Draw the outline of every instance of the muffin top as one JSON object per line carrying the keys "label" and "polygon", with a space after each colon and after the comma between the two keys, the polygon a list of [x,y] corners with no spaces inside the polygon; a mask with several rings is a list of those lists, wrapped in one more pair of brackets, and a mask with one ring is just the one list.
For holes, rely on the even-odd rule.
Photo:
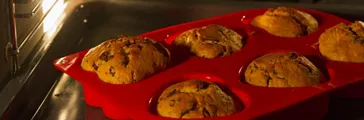
{"label": "muffin top", "polygon": [[170,86],[166,89],[162,93],[158,100],[157,109],[158,114],[164,117],[177,118],[204,118],[224,116],[232,114],[236,112],[236,111],[233,99],[221,90],[216,84],[204,81],[198,80],[187,80],[189,81],[180,82],[176,84]]}
{"label": "muffin top", "polygon": [[321,35],[319,39],[319,49],[322,55],[328,59],[331,60],[335,61],[350,62],[363,63],[364,61],[364,23],[360,21],[356,21],[350,25],[346,25],[342,23],[339,24],[333,27],[328,29],[323,33]]}
{"label": "muffin top", "polygon": [[127,84],[134,83],[147,77],[153,74],[166,68],[170,58],[170,54],[168,50],[162,45],[151,39],[131,36],[122,36],[117,39],[108,40],[93,48],[89,50],[82,60],[81,67],[87,71],[96,72],[98,76],[102,81],[113,84]]}
{"label": "muffin top", "polygon": [[286,7],[279,7],[275,9],[270,8],[262,15],[260,15],[254,18],[251,23],[254,26],[261,28],[274,35],[284,37],[297,37],[307,35],[315,31],[318,27],[318,23],[314,17],[313,17],[309,14],[292,8]]}
{"label": "muffin top", "polygon": [[227,56],[239,50],[243,45],[242,40],[242,36],[232,30],[220,25],[210,25],[199,28],[197,28],[186,31],[181,34],[175,39],[174,44],[178,46],[182,46],[186,48],[197,56],[207,58],[216,58],[220,57]]}
{"label": "muffin top", "polygon": [[245,81],[249,84],[257,86],[270,87],[297,87],[314,85],[320,83],[320,72],[308,59],[303,56],[300,56],[295,53],[291,52],[292,53],[270,53],[256,59],[249,64],[245,72]]}

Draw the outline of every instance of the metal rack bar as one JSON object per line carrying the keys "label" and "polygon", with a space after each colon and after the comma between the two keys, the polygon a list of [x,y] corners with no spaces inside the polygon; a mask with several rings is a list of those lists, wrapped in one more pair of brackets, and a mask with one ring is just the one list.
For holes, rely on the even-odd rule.
{"label": "metal rack bar", "polygon": [[15,12],[15,5],[14,0],[9,0],[8,5],[9,10],[10,32],[11,36],[10,37],[9,44],[13,47],[8,47],[8,50],[5,50],[8,52],[6,57],[12,57],[12,73],[13,75],[16,74],[19,68],[18,60],[18,56],[19,50],[18,52],[17,35],[16,29]]}

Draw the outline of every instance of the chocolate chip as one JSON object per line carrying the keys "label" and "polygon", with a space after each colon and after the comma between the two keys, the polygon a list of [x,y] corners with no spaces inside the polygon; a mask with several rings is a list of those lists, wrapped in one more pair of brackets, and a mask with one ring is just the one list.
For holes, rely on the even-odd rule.
{"label": "chocolate chip", "polygon": [[267,88],[269,86],[270,82],[272,79],[271,75],[270,77],[268,73],[266,80],[267,78],[266,82],[267,80]]}
{"label": "chocolate chip", "polygon": [[115,69],[112,65],[109,69],[110,74],[114,77],[115,75]]}
{"label": "chocolate chip", "polygon": [[93,62],[92,66],[94,69],[95,70],[99,69],[98,68],[98,66],[94,63]]}
{"label": "chocolate chip", "polygon": [[114,57],[114,56],[110,54],[110,51],[106,51],[102,53],[99,57],[101,60],[106,61],[106,62]]}
{"label": "chocolate chip", "polygon": [[364,37],[359,36],[357,32],[352,29],[352,27],[349,27],[349,29],[347,29],[355,35],[355,38],[352,42],[360,44],[364,44]]}
{"label": "chocolate chip", "polygon": [[198,38],[198,34],[194,34],[194,37],[197,38]]}
{"label": "chocolate chip", "polygon": [[226,46],[218,44],[220,45],[218,46],[221,46],[223,48],[221,52],[217,55],[217,57],[221,57],[225,55],[223,54],[227,51]]}
{"label": "chocolate chip", "polygon": [[127,67],[127,66],[129,62],[129,60],[127,59],[122,62],[122,64],[125,66],[123,67]]}
{"label": "chocolate chip", "polygon": [[138,45],[136,46],[140,49],[144,48],[140,45]]}
{"label": "chocolate chip", "polygon": [[175,88],[173,91],[169,93],[166,97],[170,97],[178,92],[177,91]]}
{"label": "chocolate chip", "polygon": [[258,68],[257,64],[253,62],[251,66],[249,66],[251,69],[251,73],[256,72],[254,71],[258,70]]}
{"label": "chocolate chip", "polygon": [[169,105],[171,107],[175,106],[176,102],[176,100],[174,99],[172,99]]}
{"label": "chocolate chip", "polygon": [[122,60],[122,64],[125,66],[123,67],[127,67],[127,66],[129,63],[129,56],[128,55],[130,54],[126,53],[124,56],[125,57],[123,62]]}
{"label": "chocolate chip", "polygon": [[126,40],[128,41],[125,41],[124,45],[128,47],[131,45],[130,40]]}
{"label": "chocolate chip", "polygon": [[354,43],[364,44],[364,37],[357,36],[356,39],[353,40]]}
{"label": "chocolate chip", "polygon": [[201,82],[201,83],[197,85],[197,91],[207,89],[209,87],[210,83],[202,81]]}
{"label": "chocolate chip", "polygon": [[102,53],[99,57],[101,60],[108,61],[107,56],[109,55],[109,51],[106,51]]}
{"label": "chocolate chip", "polygon": [[281,80],[286,79],[284,77],[279,75],[277,71],[274,69],[273,68],[273,74],[276,76],[278,77],[276,78],[283,79]]}
{"label": "chocolate chip", "polygon": [[131,72],[132,83],[136,83],[137,81],[135,77],[135,73],[136,72],[132,71]]}
{"label": "chocolate chip", "polygon": [[290,54],[289,52],[289,58],[293,59],[297,59],[298,57],[298,56],[295,52],[291,52]]}
{"label": "chocolate chip", "polygon": [[354,34],[356,36],[358,36],[357,32],[352,29],[352,27],[348,27],[350,28],[348,30]]}

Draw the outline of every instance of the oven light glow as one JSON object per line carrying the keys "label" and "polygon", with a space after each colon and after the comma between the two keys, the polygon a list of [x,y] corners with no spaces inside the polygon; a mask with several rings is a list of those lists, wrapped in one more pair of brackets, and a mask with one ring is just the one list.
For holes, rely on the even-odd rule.
{"label": "oven light glow", "polygon": [[[54,5],[54,7],[49,11],[48,15],[44,18],[43,25],[43,30],[44,32],[48,32],[54,25],[56,25],[58,19],[62,14],[66,6],[66,3],[65,5],[64,0],[58,0]],[[51,8],[55,0],[44,0],[43,4],[42,2],[43,12],[46,12],[43,10],[50,9],[50,6]]]}
{"label": "oven light glow", "polygon": [[42,7],[42,11],[44,15],[51,7],[52,7],[56,0],[43,0],[41,5]]}

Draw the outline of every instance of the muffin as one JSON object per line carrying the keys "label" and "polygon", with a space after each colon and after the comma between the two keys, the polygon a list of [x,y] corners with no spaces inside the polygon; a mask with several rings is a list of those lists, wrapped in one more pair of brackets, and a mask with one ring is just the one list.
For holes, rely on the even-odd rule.
{"label": "muffin", "polygon": [[318,23],[316,19],[309,14],[292,8],[284,7],[279,7],[275,9],[270,8],[262,15],[260,15],[256,17],[251,21],[251,25],[261,28],[273,35],[283,37],[297,37],[306,35],[311,33],[315,31],[318,27]]}
{"label": "muffin", "polygon": [[197,56],[207,58],[216,58],[220,57],[227,56],[239,50],[243,45],[242,40],[242,36],[232,30],[220,25],[209,25],[199,28],[197,28],[186,31],[181,34],[175,39],[174,44],[178,46],[181,46],[188,49],[189,51]]}
{"label": "muffin", "polygon": [[356,21],[350,25],[346,25],[342,23],[339,24],[333,27],[328,29],[324,32],[323,32],[319,38],[319,49],[322,55],[328,59],[331,60],[335,61],[348,62],[363,63],[364,61],[364,23],[360,21]]}
{"label": "muffin", "polygon": [[308,59],[303,56],[300,56],[295,53],[291,52],[292,53],[270,53],[256,59],[249,64],[245,72],[245,81],[249,84],[257,86],[270,87],[297,87],[314,85],[320,83],[320,72]]}
{"label": "muffin", "polygon": [[159,98],[157,106],[157,111],[160,116],[172,118],[208,118],[215,117],[224,116],[232,114],[236,112],[236,110],[233,99],[221,90],[216,84],[204,81],[198,80],[189,80],[172,85],[165,89]]}
{"label": "muffin", "polygon": [[162,45],[158,43],[151,39],[129,36],[123,36],[119,38],[106,41],[95,47],[89,50],[82,60],[81,67],[87,71],[96,72],[99,78],[103,81],[107,83],[116,84],[128,84],[137,82],[153,74],[166,68],[170,58],[170,54],[168,50]]}

